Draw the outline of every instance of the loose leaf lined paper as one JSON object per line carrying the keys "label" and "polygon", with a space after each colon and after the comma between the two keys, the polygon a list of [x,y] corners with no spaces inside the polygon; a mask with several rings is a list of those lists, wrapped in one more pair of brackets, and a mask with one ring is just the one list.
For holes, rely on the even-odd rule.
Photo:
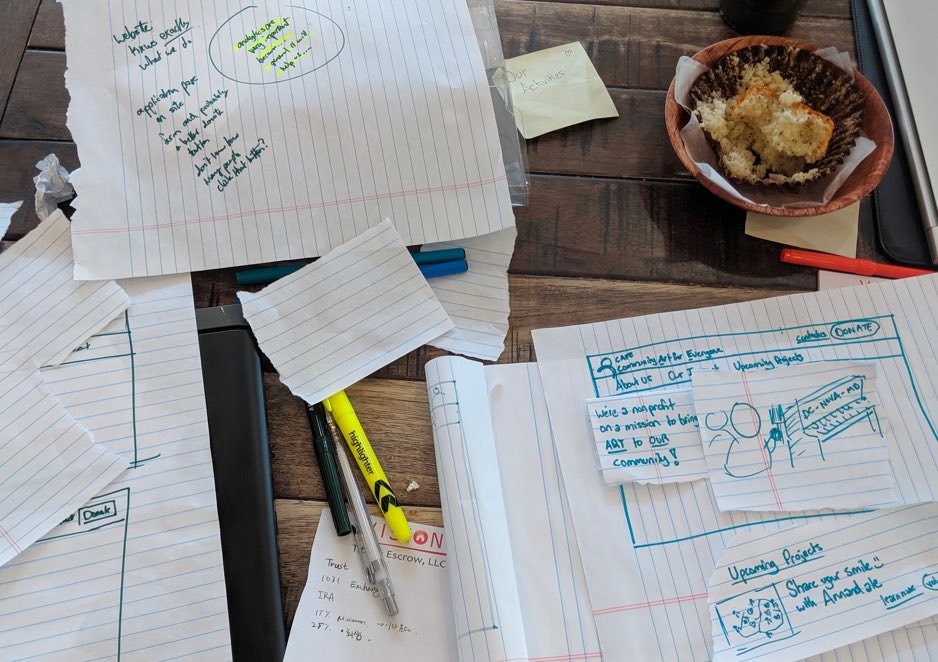
{"label": "loose leaf lined paper", "polygon": [[119,456],[124,474],[62,520],[59,525],[0,571],[0,648],[7,659],[118,660],[231,660],[227,608],[199,350],[189,276],[173,276],[131,280],[120,283],[132,298],[128,313],[91,337],[58,366],[40,371],[43,380],[73,415],[92,431],[98,443]]}
{"label": "loose leaf lined paper", "polygon": [[79,195],[74,218],[76,273],[80,279],[164,274],[322,255],[368,229],[375,218],[392,218],[408,245],[464,238],[493,232],[514,225],[491,96],[465,0],[368,0],[352,3],[335,0],[260,1],[212,0],[168,4],[144,0],[65,0],[64,5],[69,65],[66,80],[72,98],[68,118],[83,166],[71,179]]}
{"label": "loose leaf lined paper", "polygon": [[103,327],[127,307],[127,294],[112,281],[88,283],[73,282],[68,220],[58,211],[0,257],[0,443],[0,566],[14,558],[120,474],[124,466],[118,457],[97,446],[88,431],[72,418],[41,382],[38,371],[42,364],[59,362],[90,335]]}
{"label": "loose leaf lined paper", "polygon": [[450,601],[447,563],[449,555],[444,545],[445,530],[439,527],[416,524],[412,539],[406,544],[398,543],[381,517],[373,517],[371,523],[378,536],[395,590],[400,613],[392,617],[388,616],[384,603],[375,597],[372,586],[368,583],[361,559],[354,548],[354,536],[336,537],[329,510],[323,509],[315,536],[308,571],[308,580],[298,605],[284,658],[285,662],[307,662],[315,650],[315,658],[337,662],[353,662],[379,656],[382,662],[410,662],[424,654],[439,662],[458,662],[451,610],[440,607]]}
{"label": "loose leaf lined paper", "polygon": [[296,395],[311,403],[319,402],[451,329],[453,325],[390,222],[385,221],[313,263],[277,281],[257,294],[239,292],[245,318],[251,325],[260,347],[280,373],[280,379]]}
{"label": "loose leaf lined paper", "polygon": [[458,242],[422,246],[422,251],[461,247],[466,251],[468,272],[428,280],[431,288],[454,323],[456,327],[428,344],[445,350],[485,360],[496,361],[504,350],[505,338],[508,330],[509,304],[508,268],[513,252],[517,232],[513,227],[499,232]]}
{"label": "loose leaf lined paper", "polygon": [[[552,426],[604,654],[613,659],[701,660],[713,654],[707,599],[707,584],[717,560],[733,536],[745,531],[767,531],[794,523],[850,516],[825,512],[720,512],[709,481],[650,485],[631,483],[613,487],[604,484],[597,471],[592,435],[584,404],[585,399],[688,385],[696,370],[740,371],[746,365],[764,360],[776,366],[837,360],[875,364],[879,399],[888,415],[896,447],[890,458],[899,497],[905,503],[934,501],[938,495],[938,441],[932,404],[938,400],[938,358],[932,337],[938,322],[938,278],[925,277],[712,308],[662,314],[559,329],[535,330],[533,336]],[[926,659],[938,655],[938,627],[931,620],[912,629],[900,629],[831,653],[830,660]]]}
{"label": "loose leaf lined paper", "polygon": [[711,576],[708,598],[713,636],[713,662],[765,660],[792,662],[905,626],[938,614],[938,549],[935,545],[935,531],[938,526],[938,504],[928,504],[900,509],[878,511],[840,522],[827,522],[787,528],[771,534],[743,533],[733,539]]}
{"label": "loose leaf lined paper", "polygon": [[895,505],[897,497],[888,451],[897,451],[882,407],[876,397],[876,366],[838,362],[822,362],[803,366],[769,369],[748,368],[743,372],[695,371],[693,375],[693,395],[711,482],[720,510],[770,510],[779,511]]}
{"label": "loose leaf lined paper", "polygon": [[605,483],[614,484],[634,481],[656,483],[688,481],[707,477],[707,470],[691,389],[680,389],[647,394],[627,395],[588,399],[587,404],[600,470]]}

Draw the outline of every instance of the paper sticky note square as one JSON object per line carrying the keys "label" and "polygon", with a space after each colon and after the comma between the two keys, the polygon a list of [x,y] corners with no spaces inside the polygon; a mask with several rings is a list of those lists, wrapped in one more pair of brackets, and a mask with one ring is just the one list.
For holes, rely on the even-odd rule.
{"label": "paper sticky note square", "polygon": [[510,87],[514,112],[518,129],[526,140],[555,130],[598,118],[618,117],[617,109],[585,50],[578,41],[505,60],[506,74]]}

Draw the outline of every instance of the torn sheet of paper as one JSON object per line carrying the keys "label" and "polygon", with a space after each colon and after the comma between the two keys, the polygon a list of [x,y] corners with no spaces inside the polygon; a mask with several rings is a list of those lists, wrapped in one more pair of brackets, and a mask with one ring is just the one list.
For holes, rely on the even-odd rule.
{"label": "torn sheet of paper", "polygon": [[316,658],[336,662],[356,662],[373,657],[369,652],[379,651],[382,662],[411,662],[425,654],[440,662],[458,662],[452,610],[448,608],[450,588],[444,528],[417,524],[410,542],[402,545],[392,535],[381,517],[372,518],[396,591],[399,613],[389,618],[382,602],[373,596],[374,588],[368,583],[360,558],[354,549],[353,536],[336,537],[328,509],[323,509],[311,553],[307,583],[300,599],[284,658],[285,662],[309,661],[311,651],[315,651]]}
{"label": "torn sheet of paper", "polygon": [[61,211],[57,211],[0,256],[0,318],[3,322],[0,332],[0,363],[18,369],[29,365],[34,369],[61,361],[87,338],[120,315],[130,303],[126,294],[114,281],[79,282],[73,280],[69,222]]}
{"label": "torn sheet of paper", "polygon": [[604,84],[583,47],[578,41],[523,55],[505,60],[506,76],[509,82],[513,108],[518,129],[526,140],[555,130],[599,118],[618,117],[618,112]]}
{"label": "torn sheet of paper", "polygon": [[35,198],[35,207],[36,213],[40,220],[44,220],[57,210],[59,203],[74,197],[75,191],[70,181],[70,173],[60,163],[55,154],[50,154],[36,164],[36,168],[40,170],[39,174],[33,178],[36,189]]}
{"label": "torn sheet of paper", "polygon": [[466,0],[370,0],[363,2],[235,2],[223,0],[153,4],[152,0],[95,1],[65,0],[66,48],[71,54],[66,81],[70,97],[68,123],[83,166],[71,176],[78,194],[73,217],[76,275],[83,279],[147,276],[321,256],[362,233],[380,219],[391,218],[408,245],[457,240],[514,226],[510,194],[488,79]]}
{"label": "torn sheet of paper", "polygon": [[938,614],[938,549],[935,545],[935,532],[938,527],[938,504],[928,504],[898,509],[889,509],[849,518],[787,528],[774,533],[746,532],[734,537],[711,576],[708,593],[713,639],[713,662],[760,660],[779,662],[799,660],[878,635]]}
{"label": "torn sheet of paper", "polygon": [[867,276],[822,270],[818,270],[818,289],[819,291],[879,283],[890,279],[872,276]]}
{"label": "torn sheet of paper", "polygon": [[815,217],[780,217],[748,212],[746,218],[745,233],[750,236],[790,246],[836,254],[852,258],[856,257],[859,217],[859,202],[833,212]]}
{"label": "torn sheet of paper", "polygon": [[279,280],[257,293],[238,292],[245,317],[251,326],[261,349],[270,359],[284,384],[296,395],[311,403],[316,403],[357,382],[369,374],[452,329],[454,325],[437,299],[390,221],[385,221],[315,262]]}
{"label": "torn sheet of paper", "polygon": [[0,240],[4,237],[9,228],[13,215],[18,211],[22,204],[22,200],[18,202],[4,203],[0,203]]}
{"label": "torn sheet of paper", "polygon": [[126,313],[83,342],[62,364],[39,371],[44,383],[69,412],[93,434],[96,443],[119,456],[126,471],[0,571],[0,614],[4,614],[0,637],[4,660],[89,660],[102,658],[116,661],[119,652],[139,651],[148,660],[197,659],[201,662],[231,661],[226,593],[199,345],[189,274],[121,281],[132,302]]}
{"label": "torn sheet of paper", "polygon": [[688,481],[706,478],[708,474],[691,389],[684,389],[613,396],[586,400],[602,478],[608,485],[628,482],[659,483]]}
{"label": "torn sheet of paper", "polygon": [[38,371],[32,367],[16,370],[0,367],[0,468],[0,565],[8,562],[82,506],[122,472],[127,466],[120,457],[95,444],[89,432],[69,414],[43,383]]}
{"label": "torn sheet of paper", "polygon": [[508,268],[513,252],[517,233],[515,227],[498,232],[453,243],[430,244],[422,246],[422,251],[450,248],[463,248],[466,252],[468,271],[462,274],[430,279],[430,286],[456,327],[428,344],[455,353],[492,361],[497,360],[504,350],[505,338],[508,330],[509,304]]}
{"label": "torn sheet of paper", "polygon": [[889,462],[890,449],[899,453],[876,393],[876,373],[874,365],[837,362],[823,362],[782,368],[767,361],[757,361],[742,372],[696,371],[693,375],[694,399],[711,480],[718,505],[723,511],[740,510],[794,511],[827,508],[879,507],[898,503],[894,475]]}

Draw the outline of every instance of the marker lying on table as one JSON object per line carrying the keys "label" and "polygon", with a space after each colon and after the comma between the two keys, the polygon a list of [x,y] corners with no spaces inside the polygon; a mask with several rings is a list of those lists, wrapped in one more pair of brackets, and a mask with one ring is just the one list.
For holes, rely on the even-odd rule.
{"label": "marker lying on table", "polygon": [[934,274],[938,272],[930,270],[878,263],[870,260],[851,258],[816,252],[785,248],[781,254],[781,262],[865,276],[874,276],[894,279]]}
{"label": "marker lying on table", "polygon": [[[446,249],[410,254],[417,264],[426,278],[465,273],[468,269],[464,248]],[[310,261],[303,261],[265,267],[260,267],[236,271],[236,281],[238,286],[253,285],[267,285],[300,269],[307,265]]]}
{"label": "marker lying on table", "polygon": [[314,451],[323,482],[336,534],[341,537],[350,534],[352,530],[347,510],[345,505],[344,494],[340,480],[336,457],[336,450],[330,437],[327,427],[327,415],[321,402],[314,405],[307,405],[307,413],[312,434]]}
{"label": "marker lying on table", "polygon": [[410,528],[403,511],[399,506],[396,496],[370,444],[345,392],[341,391],[323,401],[326,411],[330,413],[345,439],[365,479],[395,538],[402,542],[407,542],[411,536]]}
{"label": "marker lying on table", "polygon": [[365,500],[357,486],[353,469],[346,453],[341,444],[335,422],[327,416],[327,424],[334,443],[341,479],[350,509],[348,513],[352,521],[352,526],[359,553],[363,562],[368,582],[376,587],[379,596],[383,601],[389,615],[394,616],[399,611],[392,582],[382,554],[379,541],[372,524]]}

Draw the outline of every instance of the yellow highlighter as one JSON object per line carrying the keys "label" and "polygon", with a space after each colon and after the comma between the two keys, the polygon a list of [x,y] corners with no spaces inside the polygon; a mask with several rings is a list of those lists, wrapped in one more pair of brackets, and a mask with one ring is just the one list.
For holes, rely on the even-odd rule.
{"label": "yellow highlighter", "polygon": [[357,416],[345,392],[341,391],[323,401],[324,407],[333,417],[355,458],[395,538],[401,542],[407,542],[411,537],[411,530],[387,477],[380,465]]}

